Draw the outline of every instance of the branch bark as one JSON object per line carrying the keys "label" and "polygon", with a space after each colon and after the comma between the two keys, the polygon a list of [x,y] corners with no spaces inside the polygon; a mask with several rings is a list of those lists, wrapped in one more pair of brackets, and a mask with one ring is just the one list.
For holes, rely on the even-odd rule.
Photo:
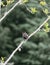
{"label": "branch bark", "polygon": [[18,4],[21,4],[21,0],[19,0],[9,11],[4,14],[4,15],[0,20],[0,24],[4,18],[15,8]]}
{"label": "branch bark", "polygon": [[4,65],[6,65],[14,55],[17,51],[18,49],[19,51],[19,49],[22,45],[28,41],[28,39],[30,39],[33,35],[39,31],[42,27],[50,18],[50,16],[48,16],[48,18],[37,28],[34,32],[30,34],[26,40],[21,41],[21,42],[18,47],[14,50],[7,60],[5,61]]}

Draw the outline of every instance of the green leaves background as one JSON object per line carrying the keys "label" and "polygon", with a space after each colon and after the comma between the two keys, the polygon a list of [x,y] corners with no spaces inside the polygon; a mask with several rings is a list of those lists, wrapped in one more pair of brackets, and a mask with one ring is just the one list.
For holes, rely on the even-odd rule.
{"label": "green leaves background", "polygon": [[[6,57],[5,61],[7,59],[12,52],[19,44],[23,39],[22,35],[22,31],[23,33],[24,31],[28,33],[28,35],[32,33],[34,31],[46,20],[47,16],[48,15],[44,14],[42,10],[44,7],[42,7],[39,3],[39,1],[35,0],[30,0],[29,2],[21,5],[18,5],[5,19],[1,22],[0,29],[0,58],[1,56]],[[45,32],[43,29],[43,28],[33,36],[26,42],[28,43],[23,44],[22,48],[21,46],[21,51],[19,52],[18,50],[16,53],[13,57],[10,62],[14,62],[15,64],[15,65],[19,64],[17,65],[49,65],[50,63],[50,32]],[[28,8],[32,7],[36,7],[38,11],[36,14],[34,14],[30,13],[27,9],[28,6]],[[50,1],[48,0],[46,0],[46,1],[48,5]],[[49,25],[50,28],[50,21],[48,21]],[[10,5],[11,6],[14,4]],[[48,8],[49,10],[49,7]]]}

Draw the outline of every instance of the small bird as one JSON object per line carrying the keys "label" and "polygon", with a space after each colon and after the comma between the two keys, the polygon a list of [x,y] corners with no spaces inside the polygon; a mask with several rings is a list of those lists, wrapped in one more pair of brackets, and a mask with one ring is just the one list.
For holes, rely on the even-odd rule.
{"label": "small bird", "polygon": [[28,38],[28,34],[25,32],[23,32],[22,35],[24,39],[27,39]]}

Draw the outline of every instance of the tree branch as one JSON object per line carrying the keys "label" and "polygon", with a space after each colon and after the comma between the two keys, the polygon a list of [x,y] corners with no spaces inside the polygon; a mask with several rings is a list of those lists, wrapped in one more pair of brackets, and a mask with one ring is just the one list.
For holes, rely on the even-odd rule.
{"label": "tree branch", "polygon": [[48,16],[48,18],[37,28],[34,32],[30,34],[26,40],[21,41],[21,42],[18,47],[14,50],[7,60],[5,61],[4,65],[6,65],[14,55],[17,51],[18,50],[20,49],[23,44],[27,42],[29,38],[30,38],[41,29],[44,24],[50,19],[50,16]]}
{"label": "tree branch", "polygon": [[21,0],[19,0],[9,11],[4,14],[4,15],[0,20],[1,23],[2,21],[13,9],[19,4],[21,4]]}

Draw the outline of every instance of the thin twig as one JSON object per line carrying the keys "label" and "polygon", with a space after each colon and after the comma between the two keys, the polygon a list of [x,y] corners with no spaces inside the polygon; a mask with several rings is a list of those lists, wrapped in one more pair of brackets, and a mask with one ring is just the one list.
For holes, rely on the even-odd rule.
{"label": "thin twig", "polygon": [[48,18],[37,28],[34,32],[30,34],[26,40],[21,41],[21,42],[18,47],[14,50],[7,60],[5,61],[4,65],[6,65],[14,55],[17,51],[18,49],[19,51],[19,49],[23,44],[27,42],[30,37],[31,37],[40,30],[45,23],[50,19],[50,16],[48,16]]}
{"label": "thin twig", "polygon": [[1,23],[2,21],[13,9],[19,4],[21,4],[21,0],[19,0],[9,11],[4,14],[4,15],[0,20]]}

